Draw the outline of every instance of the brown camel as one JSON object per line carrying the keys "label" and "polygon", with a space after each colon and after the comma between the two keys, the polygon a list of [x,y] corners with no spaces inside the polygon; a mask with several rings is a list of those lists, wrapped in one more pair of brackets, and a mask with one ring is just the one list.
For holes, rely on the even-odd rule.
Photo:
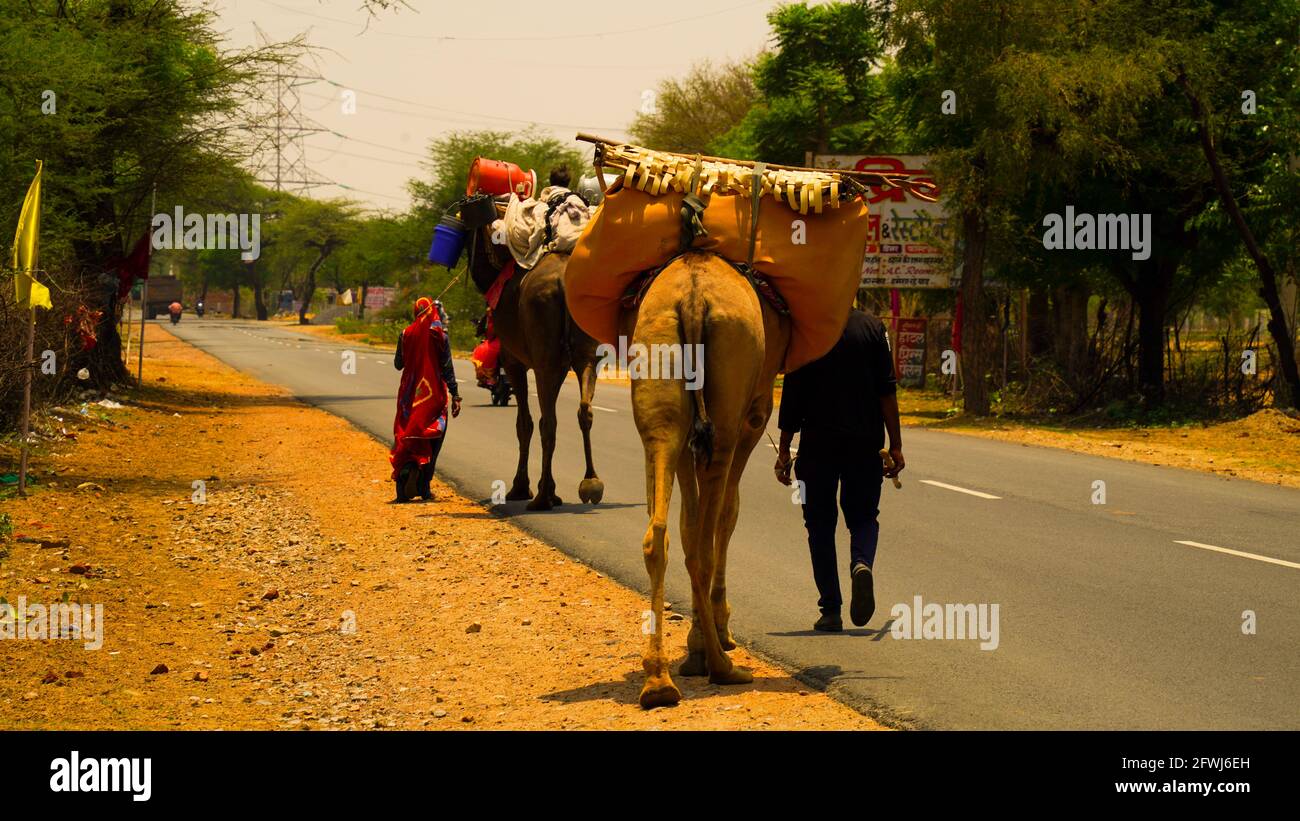
{"label": "brown camel", "polygon": [[[577,491],[582,502],[599,503],[603,497],[604,486],[593,466],[590,433],[593,421],[592,403],[597,378],[597,343],[574,324],[565,305],[563,277],[569,254],[549,253],[530,270],[518,269],[503,289],[493,315],[493,325],[502,347],[501,361],[516,400],[519,455],[517,470],[507,500],[531,499],[528,510],[548,510],[563,503],[557,494],[551,464],[556,440],[556,400],[569,369],[576,374],[581,392],[577,419],[582,432],[586,466],[586,474]],[[479,289],[485,291],[511,257],[506,247],[492,243],[490,226],[472,232],[471,275]],[[542,468],[536,497],[530,489],[528,458],[533,425],[528,406],[527,371],[534,371],[540,410],[540,436],[542,448]]]}
{"label": "brown camel", "polygon": [[735,646],[730,633],[725,575],[728,544],[735,527],[739,506],[739,482],[750,454],[763,435],[772,410],[774,382],[790,339],[790,321],[758,296],[749,281],[724,259],[710,253],[692,252],[676,258],[653,280],[636,312],[625,312],[619,320],[632,345],[701,345],[704,356],[702,389],[690,391],[682,379],[633,379],[631,389],[634,418],[645,449],[649,525],[642,544],[651,584],[652,625],[643,663],[647,676],[639,701],[646,708],[678,703],[681,694],[669,675],[662,635],[669,505],[675,476],[682,489],[680,533],[691,583],[693,620],[687,641],[688,655],[679,672],[690,677],[706,675],[717,684],[741,684],[753,681],[750,671],[733,665],[725,652]]}

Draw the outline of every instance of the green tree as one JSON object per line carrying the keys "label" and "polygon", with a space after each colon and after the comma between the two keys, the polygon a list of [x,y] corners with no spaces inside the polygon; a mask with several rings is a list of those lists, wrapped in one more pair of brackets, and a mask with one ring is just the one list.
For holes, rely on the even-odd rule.
{"label": "green tree", "polygon": [[1278,352],[1275,400],[1281,406],[1300,404],[1300,371],[1297,367],[1295,332],[1289,325],[1279,288],[1279,263],[1292,269],[1298,253],[1296,213],[1300,213],[1300,170],[1294,161],[1300,150],[1300,40],[1296,39],[1300,5],[1296,0],[1276,0],[1270,3],[1236,2],[1200,2],[1175,20],[1181,25],[1155,35],[1181,38],[1170,50],[1174,85],[1182,92],[1205,163],[1204,176],[1212,182],[1226,222],[1230,223],[1258,272],[1258,294],[1269,310],[1268,328]]}
{"label": "green tree", "polygon": [[360,222],[355,237],[335,256],[331,282],[338,291],[351,287],[358,289],[357,317],[364,317],[364,298],[370,286],[389,286],[397,284],[404,274],[417,273],[433,228],[430,222],[412,214],[372,216]]}
{"label": "green tree", "polygon": [[567,165],[575,183],[582,170],[590,164],[577,149],[534,128],[518,132],[481,130],[457,132],[432,140],[429,146],[429,160],[424,165],[429,177],[409,181],[408,186],[417,210],[438,215],[464,196],[470,167],[474,159],[480,156],[516,164],[523,170],[536,170],[540,187],[545,187],[550,170],[559,165]]}
{"label": "green tree", "polygon": [[0,17],[0,139],[8,148],[0,156],[0,222],[12,226],[36,158],[46,160],[46,185],[42,233],[43,263],[55,288],[88,294],[92,308],[103,310],[96,348],[69,361],[65,374],[85,365],[101,387],[125,378],[111,282],[100,277],[148,226],[151,196],[156,187],[160,209],[186,202],[229,172],[231,161],[247,154],[251,134],[240,117],[241,104],[257,95],[260,76],[293,56],[298,44],[241,50],[225,49],[213,9],[173,0],[34,0],[22,3],[9,1]]}
{"label": "green tree", "polygon": [[728,148],[720,141],[743,122],[758,98],[753,78],[753,66],[751,61],[713,63],[705,61],[695,65],[683,78],[663,80],[655,90],[652,106],[637,113],[628,131],[637,143],[660,150],[720,156]]}
{"label": "green tree", "polygon": [[355,236],[359,226],[357,206],[345,200],[316,200],[294,197],[285,200],[282,214],[271,222],[268,234],[278,259],[286,264],[280,270],[287,276],[297,280],[295,291],[300,302],[298,315],[300,324],[308,324],[307,315],[317,287],[317,275],[324,263]]}
{"label": "green tree", "polygon": [[935,156],[934,164],[958,219],[961,238],[963,325],[961,363],[967,411],[988,413],[989,307],[984,291],[985,265],[991,261],[1012,267],[1024,250],[1024,238],[1042,230],[1023,221],[1026,192],[1031,180],[1046,188],[1081,175],[1118,174],[1133,165],[1133,158],[1117,135],[1132,127],[1144,106],[1162,91],[1160,82],[1141,66],[1150,54],[1118,52],[1103,39],[1105,3],[1034,0],[898,0],[890,25],[891,41],[899,48],[897,84],[911,93],[889,97],[899,111],[885,119],[905,122],[914,132],[914,147]]}
{"label": "green tree", "polygon": [[742,122],[720,141],[739,156],[802,166],[806,153],[857,152],[890,149],[894,135],[880,115],[884,112],[882,79],[878,71],[884,57],[884,12],[868,2],[832,3],[814,6],[801,2],[779,6],[767,16],[776,46],[756,57],[753,82],[761,97]]}

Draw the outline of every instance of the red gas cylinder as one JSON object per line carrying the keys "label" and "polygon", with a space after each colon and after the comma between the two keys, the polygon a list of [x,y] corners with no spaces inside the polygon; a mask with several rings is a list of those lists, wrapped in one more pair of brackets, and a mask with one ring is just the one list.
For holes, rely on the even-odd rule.
{"label": "red gas cylinder", "polygon": [[535,171],[530,170],[526,172],[513,163],[478,157],[473,162],[470,168],[466,193],[470,195],[482,192],[494,195],[514,193],[524,199],[531,196],[537,185],[537,177]]}

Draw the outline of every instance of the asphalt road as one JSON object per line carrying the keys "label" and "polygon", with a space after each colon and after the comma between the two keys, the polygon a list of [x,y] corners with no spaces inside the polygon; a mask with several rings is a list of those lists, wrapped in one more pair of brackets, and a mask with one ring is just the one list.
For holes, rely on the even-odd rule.
{"label": "asphalt road", "polygon": [[[799,509],[772,476],[770,446],[760,446],[743,480],[741,517],[730,549],[729,582],[733,633],[742,641],[871,715],[894,725],[940,728],[1300,728],[1300,491],[1174,469],[909,428],[903,442],[908,461],[903,490],[884,487],[876,577],[877,611],[868,628],[832,635],[811,632],[816,597]],[[563,508],[531,514],[520,501],[497,508],[508,519],[633,588],[647,590],[640,546],[646,523],[643,455],[625,385],[603,384],[596,389],[595,465],[606,486],[604,502],[595,508],[578,503],[576,489],[584,468],[576,419],[577,390],[571,379],[562,392],[555,471]],[[359,348],[355,375],[341,372],[343,344],[320,341],[265,323],[186,318],[172,332],[238,369],[291,390],[301,399],[343,417],[388,443],[398,376],[389,353]],[[439,463],[440,476],[471,497],[488,501],[495,480],[511,483],[516,457],[513,408],[494,408],[473,381],[469,362],[456,362],[466,408],[451,426]],[[889,626],[895,604],[913,606],[918,595],[924,604],[983,606],[988,621],[997,605],[997,648],[982,650],[980,638],[943,638],[895,639]],[[673,511],[667,595],[680,612],[689,611],[689,588],[678,542]],[[840,528],[842,583],[847,598],[847,534]],[[376,513],[391,496],[392,484],[376,485]],[[321,445],[322,476],[347,467],[328,464],[327,442]],[[531,478],[536,486],[541,449],[534,439]],[[1094,504],[1094,481],[1105,482],[1106,504]],[[387,464],[348,467],[386,476]],[[641,613],[627,613],[627,630],[640,629]],[[1244,630],[1252,611],[1254,634]]]}

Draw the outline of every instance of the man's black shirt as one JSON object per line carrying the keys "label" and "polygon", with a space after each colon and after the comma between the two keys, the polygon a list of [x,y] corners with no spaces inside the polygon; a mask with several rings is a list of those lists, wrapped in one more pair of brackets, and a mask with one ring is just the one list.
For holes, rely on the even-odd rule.
{"label": "man's black shirt", "polygon": [[884,325],[877,317],[854,309],[850,314],[842,337],[826,355],[785,376],[778,421],[781,431],[802,432],[798,450],[801,456],[837,450],[881,449],[884,443],[884,422],[879,400],[896,392],[893,359]]}

